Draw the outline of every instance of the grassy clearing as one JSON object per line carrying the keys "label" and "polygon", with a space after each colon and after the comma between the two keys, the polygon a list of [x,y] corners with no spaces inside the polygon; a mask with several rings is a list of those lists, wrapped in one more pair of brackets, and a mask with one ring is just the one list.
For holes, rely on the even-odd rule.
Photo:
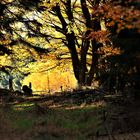
{"label": "grassy clearing", "polygon": [[[22,100],[22,102],[18,102],[18,98],[13,101],[15,102],[0,104],[0,138],[4,140],[49,140],[89,140],[96,139],[95,136],[99,135],[98,139],[104,139],[104,140],[108,139],[108,136],[102,136],[109,134],[108,131],[109,130],[111,134],[119,136],[121,134],[129,134],[132,138],[134,132],[138,132],[140,129],[139,125],[140,119],[140,106],[139,100],[134,102],[131,100],[119,97],[113,98],[108,97],[103,100],[102,98],[99,100],[93,96],[95,98],[92,98],[91,93],[88,98],[84,98],[75,94],[75,97],[71,96],[69,97],[65,96],[49,97],[41,98],[43,97],[28,97]],[[119,138],[116,140],[120,140]]]}
{"label": "grassy clearing", "polygon": [[[0,133],[3,137],[7,137],[7,136],[3,134],[6,133],[6,128],[10,130],[8,135],[14,136],[13,135],[10,131],[14,131],[14,135],[17,137],[29,140],[46,140],[44,139],[53,140],[67,140],[71,139],[76,140],[85,140],[89,139],[95,135],[97,130],[102,128],[105,127],[101,125],[102,120],[101,119],[101,112],[103,108],[102,107],[98,108],[97,108],[93,106],[88,106],[81,108],[73,109],[57,108],[45,108],[41,103],[39,106],[42,109],[46,109],[43,113],[39,108],[38,110],[38,105],[32,103],[23,103],[25,104],[21,104],[8,107],[1,107],[0,109],[0,113],[1,113],[3,117],[1,119],[3,118],[7,124],[7,126],[5,129],[5,133],[4,131]],[[3,127],[4,124],[0,126]],[[10,140],[10,136],[8,139]]]}

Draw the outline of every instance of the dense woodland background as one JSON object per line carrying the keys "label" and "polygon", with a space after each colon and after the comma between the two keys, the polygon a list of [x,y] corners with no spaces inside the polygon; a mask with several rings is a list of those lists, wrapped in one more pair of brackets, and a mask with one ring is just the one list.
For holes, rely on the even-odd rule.
{"label": "dense woodland background", "polygon": [[32,81],[34,90],[47,90],[49,89],[58,91],[62,85],[66,89],[76,88],[76,86],[89,86],[95,83],[96,87],[102,87],[109,90],[139,90],[139,43],[140,42],[139,27],[140,20],[139,19],[139,1],[110,1],[94,0],[96,1],[89,0],[73,1],[69,0],[65,1],[45,1],[37,0],[35,1],[9,0],[0,1],[1,12],[0,38],[1,38],[0,51],[1,59],[0,63],[1,77],[1,87],[8,88],[8,79],[13,79],[15,90],[21,90],[21,86]]}
{"label": "dense woodland background", "polygon": [[[0,122],[0,135],[4,140],[11,139],[48,139],[52,140],[57,139],[92,140],[101,136],[101,139],[115,140],[114,135],[118,134],[116,139],[123,139],[129,136],[131,140],[140,138],[139,134],[140,114],[140,106],[139,102],[140,92],[140,6],[140,0],[48,0],[1,0],[0,3]],[[11,136],[7,138],[6,131]],[[16,121],[14,117],[18,118]],[[122,136],[119,134],[125,134]]]}

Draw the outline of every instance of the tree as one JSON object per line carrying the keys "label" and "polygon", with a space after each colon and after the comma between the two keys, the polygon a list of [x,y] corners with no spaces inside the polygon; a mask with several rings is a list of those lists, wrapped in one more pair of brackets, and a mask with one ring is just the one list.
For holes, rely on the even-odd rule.
{"label": "tree", "polygon": [[[63,38],[62,42],[64,43],[64,44],[68,49],[70,53],[71,57],[74,74],[80,86],[81,85],[91,85],[92,81],[94,77],[97,72],[98,57],[97,50],[99,46],[97,41],[95,39],[91,40],[89,38],[91,31],[97,31],[101,29],[100,24],[100,20],[94,19],[93,21],[92,16],[92,15],[90,11],[90,7],[89,2],[88,4],[86,0],[81,0],[80,3],[75,1],[73,2],[70,0],[66,0],[68,1],[62,1],[58,3],[55,3],[50,9],[47,7],[51,5],[46,4],[48,5],[43,4],[48,8],[48,13],[46,14],[51,14],[50,18],[51,17],[54,17],[59,19],[59,21],[50,22],[50,21],[45,24],[48,24],[58,32],[62,34]],[[99,2],[94,2],[96,3],[91,3],[94,5],[99,5]],[[91,62],[88,57],[89,57],[93,60]],[[81,30],[78,26],[80,25],[82,29]],[[53,18],[49,19],[53,21]],[[77,32],[79,33],[77,35],[76,31]],[[83,17],[84,19],[80,18]]]}
{"label": "tree", "polygon": [[[94,0],[89,0],[71,1],[73,0],[44,1],[40,0],[23,2],[23,0],[13,1],[9,4],[14,6],[16,6],[18,11],[16,15],[11,11],[13,15],[10,15],[7,28],[9,27],[8,31],[11,31],[10,35],[13,37],[13,32],[18,36],[17,40],[26,45],[39,51],[34,45],[34,43],[30,41],[31,37],[39,37],[44,39],[53,47],[55,46],[57,53],[57,58],[59,61],[67,51],[63,49],[59,49],[66,47],[69,51],[75,77],[77,80],[79,85],[83,86],[86,85],[91,85],[92,81],[98,78],[102,79],[101,78],[102,73],[106,73],[111,72],[109,70],[113,68],[112,66],[116,65],[117,61],[112,63],[111,61],[114,60],[111,57],[115,55],[119,55],[123,49],[120,49],[120,45],[117,45],[117,40],[120,33],[124,28],[134,28],[138,22],[137,20],[139,11],[136,6],[136,4],[131,1],[127,2],[128,1]],[[16,22],[20,22],[20,28],[25,31],[25,36],[21,35],[21,31],[16,31],[20,29],[18,28],[14,28],[11,25]],[[18,42],[12,38],[9,42]],[[2,23],[2,28],[6,28]],[[133,20],[136,20],[135,25],[134,24]],[[129,22],[132,23],[133,25],[127,23]],[[7,3],[3,5],[10,5]],[[109,53],[106,52],[110,49]],[[3,19],[3,23],[6,21]],[[112,49],[117,51],[111,51]],[[20,6],[21,10],[18,9]],[[3,12],[2,16],[5,14]],[[55,45],[56,43],[60,45]],[[26,38],[28,35],[28,39]],[[103,69],[106,68],[106,70]]]}
{"label": "tree", "polygon": [[6,84],[9,80],[9,78],[12,78],[16,86],[19,86],[16,84],[20,84],[20,80],[22,79],[30,73],[29,69],[25,68],[25,66],[29,65],[29,63],[35,62],[37,59],[37,53],[41,54],[43,49],[43,53],[48,52],[48,50],[46,49],[36,47],[36,44],[31,42],[26,39],[26,36],[29,36],[34,34],[35,33],[27,28],[27,27],[31,28],[30,27],[29,25],[33,23],[36,24],[34,19],[30,19],[28,15],[32,14],[31,10],[32,11],[35,6],[36,8],[36,2],[30,2],[31,6],[27,8],[27,4],[26,6],[22,1],[8,0],[4,0],[0,1],[0,7],[1,11],[0,16],[0,60],[1,58],[0,64],[0,68],[1,74],[0,72],[1,83],[2,87],[4,85],[8,85]]}
{"label": "tree", "polygon": [[[28,41],[22,36],[37,36],[46,38],[47,41],[50,42],[50,39],[57,39],[61,40],[68,49],[70,53],[71,57],[74,74],[80,86],[81,85],[91,85],[93,79],[95,75],[97,75],[98,56],[97,51],[99,46],[95,39],[91,40],[89,38],[91,31],[97,31],[101,29],[100,25],[100,21],[96,17],[94,20],[90,11],[90,5],[94,5],[94,6],[99,5],[100,1],[93,1],[95,2],[90,1],[90,4],[85,0],[81,0],[80,3],[76,1],[72,2],[71,0],[45,2],[41,1],[26,1],[26,3],[21,0],[19,1],[5,2],[4,4],[8,10],[8,14],[12,14],[7,18],[13,21],[12,22],[8,21],[7,23],[9,28],[11,38],[9,42],[14,43],[19,42],[27,45],[35,49],[34,45]],[[54,29],[62,35],[63,39],[57,38],[50,33],[42,32],[49,27]],[[48,16],[59,19],[52,23],[53,18],[48,19],[47,17],[43,17],[43,21],[39,23],[39,18],[42,17],[42,11],[47,11]],[[11,5],[18,10],[17,13],[12,13],[14,12],[7,7]],[[13,24],[18,24],[16,23],[20,22],[20,28],[14,28]],[[47,20],[45,24],[49,24],[49,26],[45,28],[43,24],[45,20]],[[32,14],[36,11],[38,11],[35,16],[36,18],[31,19],[34,15]],[[15,35],[20,37],[13,39],[13,34],[17,34]],[[20,36],[21,30],[26,34]],[[83,26],[81,29],[77,26]],[[17,8],[21,7],[21,11]],[[37,13],[41,11],[41,14]],[[92,58],[91,62],[89,58]],[[30,11],[32,11],[31,13],[30,15]],[[39,17],[37,20],[37,16]],[[19,3],[19,7],[18,4],[16,4]],[[24,11],[27,10],[27,12]]]}
{"label": "tree", "polygon": [[[106,83],[106,85],[105,86],[110,88],[111,89],[122,90],[120,91],[131,89],[138,91],[139,90],[138,86],[140,82],[139,79],[138,81],[139,77],[140,70],[138,65],[139,59],[138,55],[140,51],[139,47],[140,39],[139,28],[140,30],[139,22],[140,16],[140,10],[138,9],[139,1],[134,1],[136,2],[130,1],[110,1],[112,2],[108,5],[102,5],[94,14],[94,15],[99,17],[104,18],[106,25],[107,29],[109,30],[111,34],[110,39],[112,42],[112,52],[109,54],[102,52],[103,57],[100,61],[101,69],[100,79],[101,83]],[[109,49],[108,52],[110,52]],[[114,54],[113,52],[114,49]]]}

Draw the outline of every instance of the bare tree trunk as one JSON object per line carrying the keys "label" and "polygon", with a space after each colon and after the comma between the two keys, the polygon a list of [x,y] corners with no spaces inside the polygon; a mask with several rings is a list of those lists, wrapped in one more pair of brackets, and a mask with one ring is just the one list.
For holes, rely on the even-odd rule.
{"label": "bare tree trunk", "polygon": [[86,79],[87,65],[86,67],[87,61],[87,54],[89,47],[90,43],[89,39],[86,38],[89,36],[89,32],[88,30],[85,34],[84,39],[82,41],[81,51],[80,56],[81,56],[80,61],[80,72],[79,72],[81,84],[84,85],[86,84]]}

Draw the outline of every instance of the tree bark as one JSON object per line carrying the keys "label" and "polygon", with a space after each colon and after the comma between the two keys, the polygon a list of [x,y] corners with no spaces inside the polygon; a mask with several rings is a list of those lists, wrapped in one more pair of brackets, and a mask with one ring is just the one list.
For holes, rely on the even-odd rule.
{"label": "tree bark", "polygon": [[94,75],[96,75],[97,77],[98,71],[98,53],[97,55],[98,46],[96,40],[93,40],[92,43],[92,63],[88,74],[87,81],[87,85],[90,86],[91,86],[92,82],[93,78],[94,80]]}
{"label": "tree bark", "polygon": [[[92,49],[92,64],[91,64],[89,72],[87,74],[87,78],[86,75],[86,69],[84,65],[85,65],[86,62],[87,64],[86,57],[87,53],[90,43],[89,38],[87,37],[85,38],[86,41],[85,46],[81,48],[83,52],[82,54],[81,52],[81,62],[83,66],[82,71],[83,74],[82,75],[84,82],[85,80],[85,85],[86,85],[90,86],[92,83],[93,77],[94,79],[94,74],[97,74],[98,56],[97,52],[98,48],[98,45],[96,40],[95,39],[91,41]],[[86,21],[87,31],[88,32],[89,32],[87,36],[90,34],[90,30],[92,29],[93,31],[97,31],[101,29],[100,24],[101,23],[97,20],[96,19],[92,20],[91,19],[90,13],[88,8],[86,4],[86,0],[81,0],[81,5],[84,17]],[[99,4],[99,1],[96,1],[94,4],[94,5]]]}
{"label": "tree bark", "polygon": [[91,31],[90,30],[92,29],[91,18],[89,10],[87,6],[86,0],[81,0],[81,6],[84,18],[86,23],[85,22],[87,29],[84,36],[83,37],[81,48],[80,59],[80,71],[79,75],[80,73],[80,78],[81,84],[82,86],[87,84],[86,81],[87,83],[86,79],[87,75],[86,76],[87,70],[87,65],[86,67],[87,61],[87,53],[90,45],[90,41],[88,37],[89,36]]}
{"label": "tree bark", "polygon": [[80,64],[79,60],[78,55],[75,44],[75,36],[73,32],[71,33],[66,35],[66,40],[67,38],[68,45],[67,45],[71,55],[73,69],[76,80],[77,78],[78,84],[80,82],[79,75],[79,70]]}

